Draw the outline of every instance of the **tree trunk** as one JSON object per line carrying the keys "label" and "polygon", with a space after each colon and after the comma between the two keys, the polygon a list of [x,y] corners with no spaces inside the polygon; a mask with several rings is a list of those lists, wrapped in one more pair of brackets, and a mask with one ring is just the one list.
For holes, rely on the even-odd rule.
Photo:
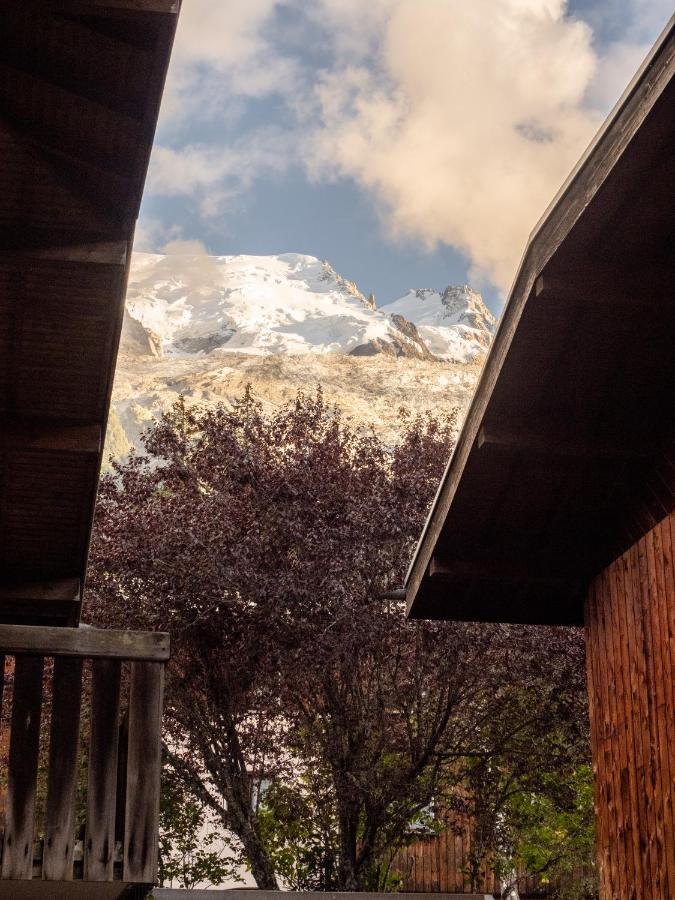
{"label": "tree trunk", "polygon": [[279,890],[278,884],[274,870],[267,854],[259,841],[245,848],[246,854],[251,866],[251,872],[258,888],[262,890]]}
{"label": "tree trunk", "polygon": [[338,876],[338,891],[356,891],[360,889],[357,867],[358,808],[354,808],[353,803],[340,804],[338,795],[339,810],[338,814],[340,854]]}
{"label": "tree trunk", "polygon": [[226,827],[230,828],[241,842],[247,859],[251,868],[251,872],[258,888],[262,890],[279,890],[278,884],[273,866],[262,840],[255,812],[250,807],[247,795],[243,798],[233,796],[231,791],[225,791],[227,806],[227,818]]}

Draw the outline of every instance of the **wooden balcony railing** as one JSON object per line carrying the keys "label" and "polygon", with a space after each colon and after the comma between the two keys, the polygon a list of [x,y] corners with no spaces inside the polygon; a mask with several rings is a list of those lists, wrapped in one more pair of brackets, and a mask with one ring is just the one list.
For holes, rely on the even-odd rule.
{"label": "wooden balcony railing", "polygon": [[155,880],[157,861],[162,702],[164,667],[170,653],[167,634],[112,631],[81,628],[0,625],[0,670],[3,674],[4,717],[0,716],[0,787],[5,797],[0,869],[0,896],[53,898],[58,897],[103,897],[142,896]]}

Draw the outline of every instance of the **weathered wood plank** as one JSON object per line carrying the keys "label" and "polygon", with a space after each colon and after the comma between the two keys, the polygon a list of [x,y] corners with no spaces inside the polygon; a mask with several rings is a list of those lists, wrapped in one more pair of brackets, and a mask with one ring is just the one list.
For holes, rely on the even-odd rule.
{"label": "weathered wood plank", "polygon": [[34,814],[42,699],[43,658],[39,656],[22,656],[16,656],[15,664],[13,701],[9,758],[6,821],[2,865],[2,879],[31,879],[33,866],[33,844]]}
{"label": "weathered wood plank", "polygon": [[654,655],[655,651],[650,605],[650,582],[649,562],[647,556],[647,540],[643,537],[637,544],[641,604],[643,609],[643,631],[644,639],[643,652],[645,659],[648,691],[647,698],[649,729],[649,777],[647,781],[647,794],[651,805],[652,819],[649,835],[649,842],[653,852],[653,881],[655,894],[660,897],[663,887],[663,820],[662,799],[658,776],[658,730],[656,710],[657,698],[657,678]]}
{"label": "weathered wood plank", "polygon": [[113,862],[115,831],[115,811],[120,693],[121,663],[117,660],[93,660],[92,670],[91,729],[87,797],[87,819],[84,861],[84,879],[90,881],[111,881],[113,877]]}
{"label": "weathered wood plank", "polygon": [[[668,848],[675,846],[675,669],[675,540],[673,536],[675,529],[675,516],[661,522],[663,545],[664,609],[663,607],[666,661],[667,671],[666,682],[669,687],[669,701],[667,721],[669,730],[667,745],[669,757],[670,782]],[[675,848],[668,851],[669,868],[668,872],[671,889],[675,884]]]}
{"label": "weathered wood plank", "polygon": [[158,13],[168,15],[178,15],[181,0],[61,0],[62,6],[73,11],[91,13],[92,9],[103,12],[107,10],[116,11]]}
{"label": "weathered wood plank", "polygon": [[128,245],[126,241],[93,241],[88,243],[78,244],[65,244],[58,246],[34,248],[25,251],[25,255],[33,259],[42,259],[105,265],[126,266]]}
{"label": "weathered wood plank", "polygon": [[80,583],[79,578],[64,578],[48,581],[9,581],[0,581],[0,601],[12,600],[21,601],[75,601],[79,599]]}
{"label": "weathered wood plank", "polygon": [[675,818],[673,808],[673,794],[675,778],[675,753],[673,749],[673,724],[675,720],[673,693],[675,685],[670,653],[671,637],[669,632],[667,607],[669,578],[671,592],[675,587],[672,570],[669,566],[669,534],[661,523],[652,531],[652,539],[654,555],[654,615],[658,630],[658,651],[662,693],[662,704],[659,711],[659,718],[661,742],[660,748],[661,789],[663,798],[664,822],[665,881],[669,894],[675,893]]}
{"label": "weathered wood plank", "polygon": [[107,630],[87,627],[71,628],[43,626],[0,625],[0,645],[6,653],[37,653],[44,655],[150,661],[166,661],[169,657],[169,637],[167,633]]}
{"label": "weathered wood plank", "polygon": [[619,853],[622,862],[620,883],[623,896],[628,900],[636,900],[635,875],[631,835],[632,823],[629,790],[628,751],[626,733],[629,723],[626,713],[626,698],[621,648],[624,640],[620,630],[618,607],[623,598],[618,596],[616,588],[616,566],[605,571],[605,596],[610,600],[606,607],[606,613],[609,626],[607,635],[608,639],[607,648],[610,659],[610,676],[614,682],[613,704],[616,750],[618,765],[614,766],[617,796]]}
{"label": "weathered wood plank", "polygon": [[656,749],[656,790],[659,795],[659,811],[661,819],[661,831],[659,843],[659,855],[662,860],[661,867],[662,891],[668,896],[673,896],[669,886],[668,867],[668,845],[672,845],[672,840],[668,838],[669,822],[668,802],[670,795],[671,776],[669,763],[668,732],[668,724],[666,720],[666,680],[668,673],[664,658],[665,636],[662,632],[662,623],[660,609],[662,591],[659,584],[659,572],[663,563],[659,526],[644,536],[648,574],[648,607],[652,640],[652,655],[655,685],[654,694],[654,710]]}
{"label": "weathered wood plank", "polygon": [[101,430],[100,424],[84,425],[62,425],[51,422],[38,422],[5,420],[0,423],[0,427],[8,450],[42,450],[48,452],[65,452],[98,454],[102,449]]}
{"label": "weathered wood plank", "polygon": [[628,609],[630,601],[624,584],[625,553],[613,568],[613,575],[615,579],[615,595],[617,599],[616,613],[617,617],[617,637],[624,636],[618,642],[618,655],[620,669],[624,684],[623,710],[627,764],[628,789],[629,795],[627,806],[629,813],[628,838],[632,855],[633,880],[634,886],[631,898],[637,900],[636,885],[643,881],[639,836],[639,825],[634,821],[638,808],[639,788],[638,783],[639,757],[636,751],[635,732],[632,720],[635,699],[637,692],[634,669],[631,663]]}
{"label": "weathered wood plank", "polygon": [[52,881],[70,881],[73,876],[73,854],[75,837],[74,824],[82,682],[82,659],[57,657],[54,662],[52,711],[50,738],[47,803],[42,872],[42,879]]}
{"label": "weathered wood plank", "polygon": [[593,436],[584,437],[579,435],[572,436],[560,434],[542,424],[540,431],[520,429],[514,430],[502,425],[485,425],[480,429],[477,440],[477,447],[499,449],[528,454],[539,454],[544,456],[601,459],[643,459],[653,454],[654,448],[643,445],[631,445],[623,439],[599,439]]}
{"label": "weathered wood plank", "polygon": [[131,664],[131,688],[129,706],[126,805],[123,879],[132,882],[152,882],[156,874],[158,842],[160,773],[161,765],[161,730],[164,666],[158,663],[135,663]]}
{"label": "weathered wood plank", "polygon": [[646,668],[644,627],[645,629],[644,614],[640,584],[637,544],[627,552],[628,564],[628,578],[630,593],[628,600],[632,604],[635,640],[632,663],[637,673],[638,689],[638,702],[633,711],[633,727],[636,731],[641,746],[642,772],[641,782],[642,792],[639,810],[640,820],[640,836],[642,863],[642,870],[645,876],[645,887],[648,897],[653,891],[653,877],[655,869],[655,863],[653,855],[653,843],[648,836],[654,831],[652,798],[649,789],[651,773],[650,762],[650,742],[648,700],[649,691]]}
{"label": "weathered wood plank", "polygon": [[4,699],[4,684],[5,670],[6,658],[4,652],[0,652],[0,728],[2,724],[3,705]]}

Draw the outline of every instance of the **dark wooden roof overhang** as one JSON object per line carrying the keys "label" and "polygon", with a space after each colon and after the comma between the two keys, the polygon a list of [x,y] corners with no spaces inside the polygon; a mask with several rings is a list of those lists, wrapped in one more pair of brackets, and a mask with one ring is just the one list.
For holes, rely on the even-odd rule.
{"label": "dark wooden roof overhang", "polygon": [[129,258],[180,2],[171,0],[0,0],[0,359],[0,622],[77,624],[122,315]]}
{"label": "dark wooden roof overhang", "polygon": [[673,420],[675,388],[675,19],[671,20],[644,65],[531,236],[467,418],[408,573],[406,592],[410,617],[578,625],[582,620],[582,594],[588,580],[675,506],[675,464]]}

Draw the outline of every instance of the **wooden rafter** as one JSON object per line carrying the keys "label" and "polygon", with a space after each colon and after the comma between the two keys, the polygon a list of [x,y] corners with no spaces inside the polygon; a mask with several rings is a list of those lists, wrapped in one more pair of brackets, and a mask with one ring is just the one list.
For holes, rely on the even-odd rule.
{"label": "wooden rafter", "polygon": [[482,561],[460,560],[450,559],[433,555],[429,567],[429,577],[435,580],[453,582],[457,581],[500,582],[528,587],[547,587],[557,589],[578,583],[574,580],[549,571],[536,571],[524,566],[503,561],[487,564]]}
{"label": "wooden rafter", "polygon": [[102,429],[98,423],[87,425],[68,425],[50,422],[14,422],[5,420],[1,423],[3,439],[8,450],[40,450],[48,452],[67,452],[91,454],[100,454],[102,447]]}
{"label": "wooden rafter", "polygon": [[541,454],[553,456],[600,459],[604,458],[627,459],[643,459],[653,455],[654,449],[643,444],[633,445],[626,441],[613,438],[600,439],[595,437],[586,438],[582,435],[563,435],[543,430],[512,429],[507,426],[495,426],[485,425],[480,428],[477,440],[477,448],[493,448],[528,454]]}

